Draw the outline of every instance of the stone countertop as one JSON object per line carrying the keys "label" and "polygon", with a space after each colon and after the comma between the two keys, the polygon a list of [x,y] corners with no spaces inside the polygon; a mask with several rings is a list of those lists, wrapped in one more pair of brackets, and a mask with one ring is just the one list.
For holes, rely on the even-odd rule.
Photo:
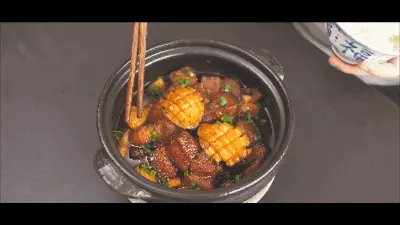
{"label": "stone countertop", "polygon": [[[99,96],[108,78],[130,55],[132,25],[127,23],[8,23],[2,23],[1,31],[1,202],[127,202],[126,198],[120,196],[104,184],[93,168],[93,156],[100,146],[96,128],[96,109]],[[270,190],[261,201],[266,202],[399,202],[399,107],[379,92],[352,76],[341,73],[328,65],[326,55],[306,41],[287,23],[150,23],[148,34],[148,46],[175,39],[186,38],[201,38],[217,40],[240,46],[258,53],[268,51],[278,59],[285,68],[285,82],[292,99],[296,122],[292,141],[287,155]]]}

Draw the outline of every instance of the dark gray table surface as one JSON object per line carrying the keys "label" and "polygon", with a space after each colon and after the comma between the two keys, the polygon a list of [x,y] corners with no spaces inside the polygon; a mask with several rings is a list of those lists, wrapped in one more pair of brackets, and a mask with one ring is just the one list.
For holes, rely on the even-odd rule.
{"label": "dark gray table surface", "polygon": [[[1,24],[1,202],[126,202],[126,198],[121,197],[103,183],[93,169],[93,155],[100,145],[96,129],[96,109],[98,98],[107,79],[129,56],[131,41],[131,24],[124,23],[24,24]],[[169,40],[184,38],[204,38],[217,40],[241,46],[259,53],[265,50],[276,56],[285,68],[285,82],[292,98],[296,119],[295,129],[289,151],[271,189],[261,201],[271,202],[399,202],[399,107],[379,92],[352,76],[343,74],[328,65],[326,55],[301,38],[290,24],[260,23],[150,23],[149,28],[148,44],[152,45]]]}

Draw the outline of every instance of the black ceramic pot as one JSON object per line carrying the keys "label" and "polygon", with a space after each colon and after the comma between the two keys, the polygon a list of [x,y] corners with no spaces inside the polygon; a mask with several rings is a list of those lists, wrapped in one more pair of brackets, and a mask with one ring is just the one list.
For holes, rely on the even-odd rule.
{"label": "black ceramic pot", "polygon": [[145,83],[154,80],[159,76],[167,74],[181,66],[188,65],[199,71],[217,72],[224,74],[237,76],[246,86],[258,88],[265,97],[261,103],[265,108],[261,112],[263,117],[268,119],[267,123],[262,127],[261,131],[265,145],[270,146],[272,151],[268,154],[264,162],[252,175],[231,186],[207,191],[180,191],[150,182],[135,172],[134,168],[119,154],[112,133],[119,123],[120,115],[123,115],[127,83],[129,74],[129,60],[124,64],[108,81],[101,95],[97,112],[97,122],[98,132],[103,146],[95,156],[95,166],[102,179],[111,187],[121,194],[130,198],[141,199],[147,202],[244,202],[262,190],[275,176],[278,168],[282,161],[289,144],[293,127],[293,115],[288,95],[281,80],[283,74],[280,66],[274,58],[268,55],[261,57],[253,53],[231,45],[209,40],[178,40],[155,46],[149,49],[146,54]]}

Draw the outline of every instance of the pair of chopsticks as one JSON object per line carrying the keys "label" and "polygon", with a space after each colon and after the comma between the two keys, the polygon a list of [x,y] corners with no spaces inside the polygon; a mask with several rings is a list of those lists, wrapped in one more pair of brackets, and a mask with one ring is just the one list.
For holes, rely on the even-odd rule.
{"label": "pair of chopsticks", "polygon": [[[138,61],[138,88],[137,93],[138,91],[137,98],[137,118],[141,118],[143,104],[144,82],[145,57],[146,50],[147,22],[136,22],[133,26],[133,33],[132,50],[130,64],[130,71],[126,98],[125,113],[125,121],[128,123],[130,119],[130,114],[135,77],[137,60],[137,56],[139,56]],[[139,48],[139,53],[137,52]]]}

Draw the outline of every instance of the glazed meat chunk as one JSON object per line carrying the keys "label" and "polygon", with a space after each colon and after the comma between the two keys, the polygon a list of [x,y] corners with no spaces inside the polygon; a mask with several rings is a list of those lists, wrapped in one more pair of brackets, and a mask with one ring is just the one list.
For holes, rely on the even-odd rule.
{"label": "glazed meat chunk", "polygon": [[241,93],[240,82],[235,79],[233,79],[228,77],[224,77],[222,87],[223,88],[228,90],[228,88],[230,93],[231,93],[238,98],[239,98]]}
{"label": "glazed meat chunk", "polygon": [[187,80],[184,82],[188,82],[188,86],[192,86],[196,84],[197,82],[197,76],[193,69],[191,67],[187,66],[185,66],[171,73],[170,76],[171,84],[175,86],[180,85],[180,81]]}
{"label": "glazed meat chunk", "polygon": [[233,122],[235,122],[238,116],[240,108],[239,105],[239,100],[232,94],[230,93],[220,92],[216,94],[216,98],[212,100],[209,104],[206,105],[204,115],[202,121],[202,123],[211,123],[219,119],[222,115],[226,115],[232,118]]}
{"label": "glazed meat chunk", "polygon": [[261,135],[257,127],[253,122],[247,121],[245,122],[239,122],[238,121],[237,126],[241,128],[245,134],[249,139],[250,143],[250,146],[254,145],[260,142],[261,140]]}
{"label": "glazed meat chunk", "polygon": [[252,148],[252,150],[248,157],[246,159],[249,163],[249,167],[244,171],[243,175],[245,176],[249,176],[259,167],[263,160],[266,154],[266,150],[265,146],[261,144]]}
{"label": "glazed meat chunk", "polygon": [[212,99],[216,97],[214,96],[220,91],[221,85],[221,80],[219,77],[215,76],[202,76],[201,80],[201,84],[208,99]]}
{"label": "glazed meat chunk", "polygon": [[222,167],[213,163],[211,159],[203,152],[191,163],[190,170],[193,175],[205,177],[210,177],[214,178],[218,173],[222,171]]}
{"label": "glazed meat chunk", "polygon": [[172,179],[177,177],[177,170],[176,168],[171,161],[169,155],[167,151],[163,145],[158,145],[155,150],[153,154],[152,162],[156,170],[159,177],[163,180]]}
{"label": "glazed meat chunk", "polygon": [[168,147],[168,151],[171,157],[177,166],[183,171],[187,170],[189,167],[191,162],[197,155],[199,151],[199,146],[197,140],[190,135],[187,131],[182,131],[172,137],[170,144]]}
{"label": "glazed meat chunk", "polygon": [[184,177],[183,182],[184,185],[192,189],[201,190],[209,190],[213,189],[213,185],[212,183],[213,179],[210,177],[200,177],[192,174],[188,174],[190,175]]}

